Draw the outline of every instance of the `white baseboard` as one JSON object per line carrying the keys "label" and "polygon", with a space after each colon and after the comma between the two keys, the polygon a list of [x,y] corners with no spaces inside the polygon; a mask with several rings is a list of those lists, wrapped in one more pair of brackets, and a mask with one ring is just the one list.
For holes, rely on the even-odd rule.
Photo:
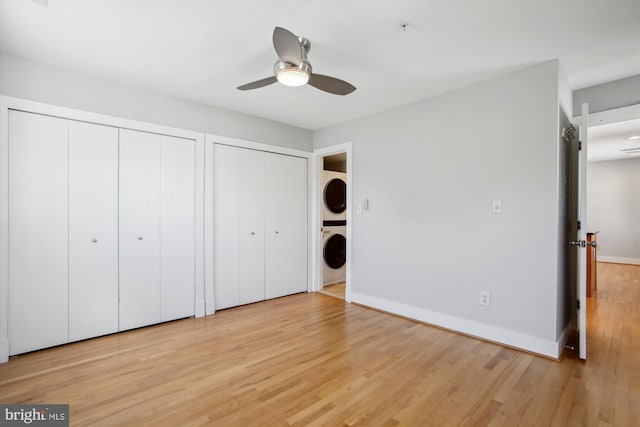
{"label": "white baseboard", "polygon": [[0,363],[4,363],[8,361],[9,357],[9,339],[7,338],[0,338]]}
{"label": "white baseboard", "polygon": [[352,292],[352,302],[394,314],[409,318],[482,339],[506,345],[555,359],[559,358],[561,348],[564,343],[560,344],[561,340],[555,341],[546,340],[499,327],[449,315],[376,297]]}
{"label": "white baseboard", "polygon": [[628,264],[635,265],[640,265],[640,259],[636,258],[613,257],[606,256],[602,256],[598,255],[597,257],[597,261],[612,263]]}
{"label": "white baseboard", "polygon": [[565,328],[560,336],[558,340],[558,347],[557,351],[558,353],[558,357],[561,355],[568,340],[571,334],[571,331],[574,329],[572,323],[570,322]]}
{"label": "white baseboard", "polygon": [[197,318],[206,316],[205,315],[205,301],[203,300],[197,300],[195,304],[195,317]]}
{"label": "white baseboard", "polygon": [[205,307],[206,311],[205,315],[207,315],[207,316],[215,313],[215,307],[214,300],[211,298],[205,300]]}

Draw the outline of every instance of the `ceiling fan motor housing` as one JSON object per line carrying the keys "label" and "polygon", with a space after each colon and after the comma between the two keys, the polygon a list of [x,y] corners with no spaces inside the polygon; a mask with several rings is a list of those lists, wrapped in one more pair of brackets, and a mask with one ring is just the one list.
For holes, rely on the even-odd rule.
{"label": "ceiling fan motor housing", "polygon": [[308,74],[312,74],[312,67],[310,63],[305,60],[301,61],[299,65],[297,66],[281,60],[278,60],[274,65],[274,72],[276,75],[280,72],[284,70],[289,70],[294,69]]}

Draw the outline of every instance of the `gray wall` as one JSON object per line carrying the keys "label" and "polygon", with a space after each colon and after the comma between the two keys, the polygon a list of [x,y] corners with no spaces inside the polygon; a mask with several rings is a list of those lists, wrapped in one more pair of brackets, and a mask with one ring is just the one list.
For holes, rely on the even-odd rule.
{"label": "gray wall", "polygon": [[312,131],[236,112],[159,94],[105,80],[76,73],[0,52],[0,94],[77,109],[169,126],[204,132],[307,151],[312,150]]}
{"label": "gray wall", "polygon": [[598,257],[608,257],[619,258],[623,261],[640,263],[640,158],[597,162],[589,163],[587,173],[587,215],[590,231],[600,231],[598,238]]}
{"label": "gray wall", "polygon": [[[553,342],[557,336],[559,183],[558,170],[558,62],[552,61],[419,102],[344,124],[316,131],[314,135],[314,149],[348,141],[353,143],[353,187],[354,206],[367,197],[371,209],[353,217],[352,292],[477,322]],[[490,308],[479,305],[481,290],[490,291],[492,300]],[[503,214],[491,214],[493,199],[502,199]]]}
{"label": "gray wall", "polygon": [[578,90],[573,92],[573,115],[577,116],[581,114],[581,104],[585,102],[589,103],[589,113],[605,111],[632,105],[640,104],[640,75],[630,77]]}

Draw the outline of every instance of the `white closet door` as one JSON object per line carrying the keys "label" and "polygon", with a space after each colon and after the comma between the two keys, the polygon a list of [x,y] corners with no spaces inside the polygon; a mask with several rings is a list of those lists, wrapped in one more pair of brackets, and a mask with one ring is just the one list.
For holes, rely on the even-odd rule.
{"label": "white closet door", "polygon": [[216,310],[249,303],[264,300],[264,152],[216,144],[214,148],[214,168],[215,278],[214,285]]}
{"label": "white closet door", "polygon": [[265,245],[264,208],[265,204],[264,195],[265,183],[264,152],[239,148],[240,152],[239,213],[239,303],[244,304],[264,300],[265,296],[264,279]]}
{"label": "white closet door", "polygon": [[161,169],[161,203],[160,216],[161,230],[160,234],[161,260],[161,321],[167,321],[195,315],[195,141],[174,137],[162,136]]}
{"label": "white closet door", "polygon": [[119,329],[124,330],[161,322],[160,306],[160,196],[161,136],[156,134],[120,129],[119,220]]}
{"label": "white closet door", "polygon": [[302,158],[265,153],[265,173],[266,197],[265,220],[266,246],[265,259],[265,295],[267,299],[307,291],[307,160]]}
{"label": "white closet door", "polygon": [[68,342],[68,124],[66,120],[16,111],[9,111],[9,261],[8,270],[9,288],[8,315],[9,355],[17,354]]}
{"label": "white closet door", "polygon": [[240,159],[240,149],[224,145],[214,144],[214,287],[215,309],[222,309],[240,305],[239,294],[239,237]]}
{"label": "white closet door", "polygon": [[118,328],[118,128],[73,121],[69,121],[69,340],[74,341],[116,332]]}

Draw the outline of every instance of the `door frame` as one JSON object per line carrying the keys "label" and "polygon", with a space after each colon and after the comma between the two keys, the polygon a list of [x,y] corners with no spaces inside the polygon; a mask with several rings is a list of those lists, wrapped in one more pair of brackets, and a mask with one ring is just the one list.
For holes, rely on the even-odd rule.
{"label": "door frame", "polygon": [[[577,218],[579,222],[578,235],[571,237],[583,242],[587,240],[587,230],[588,226],[586,197],[587,199],[587,166],[588,138],[589,117],[588,110],[588,102],[581,105],[581,113],[579,124],[579,143],[583,146],[579,149],[578,156],[578,201]],[[586,294],[587,281],[586,272],[586,247],[578,247],[573,250],[578,250],[577,265],[577,292],[579,304],[577,310],[577,314],[579,334],[578,352],[580,359],[586,360],[587,356],[587,333],[586,310],[587,301]]]}
{"label": "door frame", "polygon": [[346,204],[346,275],[345,302],[351,303],[352,297],[352,278],[351,271],[352,249],[352,209],[353,205],[352,198],[353,179],[352,168],[353,159],[352,148],[352,142],[350,141],[313,150],[312,173],[313,171],[312,216],[311,225],[312,263],[312,291],[316,292],[323,289],[323,277],[322,273],[323,259],[322,219],[323,215],[323,190],[322,173],[324,169],[324,157],[336,154],[346,153],[347,159],[346,177],[347,181]]}

